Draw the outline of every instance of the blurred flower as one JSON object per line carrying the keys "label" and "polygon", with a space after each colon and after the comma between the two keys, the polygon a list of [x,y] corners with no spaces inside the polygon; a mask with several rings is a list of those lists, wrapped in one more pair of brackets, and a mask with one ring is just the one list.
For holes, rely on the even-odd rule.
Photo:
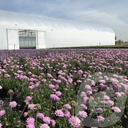
{"label": "blurred flower", "polygon": [[44,114],[42,113],[38,113],[37,116],[38,118],[43,119],[44,118]]}
{"label": "blurred flower", "polygon": [[64,114],[62,110],[56,110],[55,113],[56,116],[60,117],[64,117]]}
{"label": "blurred flower", "polygon": [[35,128],[34,124],[29,124],[25,127],[28,128]]}
{"label": "blurred flower", "polygon": [[66,104],[62,106],[64,107],[64,108],[68,110],[72,109],[71,108],[70,104]]}
{"label": "blurred flower", "polygon": [[27,118],[26,122],[28,123],[26,124],[30,124],[34,125],[35,119],[33,117],[29,117],[30,118]]}
{"label": "blurred flower", "polygon": [[54,100],[59,101],[61,99],[55,94],[50,94],[50,98]]}
{"label": "blurred flower", "polygon": [[43,124],[39,127],[42,128],[51,128],[47,125],[49,124]]}
{"label": "blurred flower", "polygon": [[30,96],[26,96],[26,100],[28,101],[32,100],[32,97]]}
{"label": "blurred flower", "polygon": [[121,112],[120,108],[116,107],[112,107],[112,110],[117,113],[120,113]]}
{"label": "blurred flower", "polygon": [[55,85],[51,84],[50,83],[49,88],[54,89],[55,89]]}
{"label": "blurred flower", "polygon": [[44,117],[43,116],[43,120],[46,124],[50,124],[51,119],[49,118],[51,117],[46,117],[48,116]]}
{"label": "blurred flower", "polygon": [[0,128],[2,128],[2,123],[0,123]]}
{"label": "blurred flower", "polygon": [[87,113],[84,111],[79,111],[78,113],[81,117],[86,118],[87,117]]}
{"label": "blurred flower", "polygon": [[2,88],[2,86],[0,86],[0,91]]}
{"label": "blurred flower", "polygon": [[28,112],[24,112],[24,117],[27,117],[28,116]]}
{"label": "blurred flower", "polygon": [[97,116],[98,121],[104,121],[106,119],[102,116]]}
{"label": "blurred flower", "polygon": [[29,109],[34,110],[36,109],[36,105],[34,104],[29,104],[28,107]]}
{"label": "blurred flower", "polygon": [[1,116],[5,115],[6,111],[4,110],[0,110],[0,116]]}
{"label": "blurred flower", "polygon": [[103,111],[103,109],[101,108],[97,108],[96,111],[98,113],[102,113]]}
{"label": "blurred flower", "polygon": [[61,96],[63,94],[59,91],[57,91],[54,93],[58,96]]}
{"label": "blurred flower", "polygon": [[88,107],[86,105],[82,104],[80,105],[83,109],[87,110]]}
{"label": "blurred flower", "polygon": [[55,126],[56,122],[54,119],[51,119],[51,125],[54,126]]}
{"label": "blurred flower", "polygon": [[68,120],[69,124],[72,124],[70,125],[76,128],[78,128],[81,124],[81,123],[80,119],[76,116],[71,116]]}
{"label": "blurred flower", "polygon": [[15,108],[17,105],[18,104],[14,101],[13,101],[9,103],[9,105],[11,108]]}

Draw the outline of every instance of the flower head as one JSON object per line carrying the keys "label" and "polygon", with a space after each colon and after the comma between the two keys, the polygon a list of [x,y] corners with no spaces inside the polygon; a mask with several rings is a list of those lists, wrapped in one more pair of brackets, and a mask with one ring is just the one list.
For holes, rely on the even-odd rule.
{"label": "flower head", "polygon": [[14,101],[13,101],[9,103],[9,105],[11,108],[15,108],[17,105],[18,104]]}
{"label": "flower head", "polygon": [[68,124],[72,124],[70,125],[77,128],[81,125],[81,123],[80,119],[76,116],[71,116],[68,121],[70,123]]}

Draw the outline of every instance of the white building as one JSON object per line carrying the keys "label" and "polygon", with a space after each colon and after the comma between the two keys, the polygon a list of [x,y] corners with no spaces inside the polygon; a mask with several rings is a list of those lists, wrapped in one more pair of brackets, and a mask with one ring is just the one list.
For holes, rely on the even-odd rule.
{"label": "white building", "polygon": [[115,34],[111,28],[101,25],[94,24],[90,24],[85,22],[78,22],[59,19],[52,18],[48,17],[44,17],[33,15],[24,14],[12,12],[2,11],[0,11],[0,49],[12,49],[29,48],[33,48],[35,47],[36,49],[47,48],[68,47],[90,46],[109,45],[115,45]]}

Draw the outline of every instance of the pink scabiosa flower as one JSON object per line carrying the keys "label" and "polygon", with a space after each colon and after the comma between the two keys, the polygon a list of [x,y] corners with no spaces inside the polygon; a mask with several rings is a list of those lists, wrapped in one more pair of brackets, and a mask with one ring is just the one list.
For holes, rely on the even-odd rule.
{"label": "pink scabiosa flower", "polygon": [[51,121],[50,117],[47,117],[47,116],[43,118],[43,120],[46,124],[50,124],[50,120]]}
{"label": "pink scabiosa flower", "polygon": [[47,77],[49,78],[53,78],[53,76],[51,74],[47,73]]}
{"label": "pink scabiosa flower", "polygon": [[25,127],[28,128],[35,128],[34,124],[29,124]]}
{"label": "pink scabiosa flower", "polygon": [[29,104],[28,107],[30,110],[35,110],[36,109],[36,105],[34,104]]}
{"label": "pink scabiosa flower", "polygon": [[84,111],[79,111],[78,113],[81,117],[86,118],[87,117],[87,113]]}
{"label": "pink scabiosa flower", "polygon": [[107,105],[112,106],[114,105],[114,102],[112,100],[108,100],[107,103]]}
{"label": "pink scabiosa flower", "polygon": [[0,116],[1,116],[5,115],[6,111],[4,110],[0,110]]}
{"label": "pink scabiosa flower", "polygon": [[57,122],[53,119],[51,119],[51,125],[54,127],[56,123]]}
{"label": "pink scabiosa flower", "polygon": [[24,117],[27,117],[28,116],[28,112],[24,112]]}
{"label": "pink scabiosa flower", "polygon": [[0,86],[0,91],[2,88],[2,86]]}
{"label": "pink scabiosa flower", "polygon": [[37,116],[38,118],[43,119],[44,118],[44,114],[42,113],[38,113]]}
{"label": "pink scabiosa flower", "polygon": [[2,128],[2,123],[0,123],[0,128]]}
{"label": "pink scabiosa flower", "polygon": [[82,104],[80,105],[83,109],[87,110],[88,107],[86,105]]}
{"label": "pink scabiosa flower", "polygon": [[82,70],[78,70],[77,74],[78,73],[79,74],[83,74],[83,71]]}
{"label": "pink scabiosa flower", "polygon": [[104,121],[106,119],[102,116],[97,116],[98,121],[101,122],[99,121]]}
{"label": "pink scabiosa flower", "polygon": [[72,109],[70,108],[72,107],[68,104],[63,105],[64,108],[68,110]]}
{"label": "pink scabiosa flower", "polygon": [[63,94],[59,91],[57,91],[54,93],[58,96],[61,96]]}
{"label": "pink scabiosa flower", "polygon": [[51,84],[50,83],[49,88],[54,89],[56,88],[55,85]]}
{"label": "pink scabiosa flower", "polygon": [[83,97],[87,96],[85,92],[82,91],[80,94],[81,97]]}
{"label": "pink scabiosa flower", "polygon": [[9,105],[11,108],[15,108],[17,105],[18,104],[14,101],[13,101],[9,103]]}
{"label": "pink scabiosa flower", "polygon": [[89,92],[89,90],[92,91],[92,89],[90,85],[85,85],[85,90],[86,88]]}
{"label": "pink scabiosa flower", "polygon": [[60,117],[64,117],[64,114],[62,110],[56,110],[55,113],[56,116]]}
{"label": "pink scabiosa flower", "polygon": [[99,82],[105,84],[105,80],[99,80]]}
{"label": "pink scabiosa flower", "polygon": [[41,125],[40,128],[51,128],[47,125],[49,124],[45,124],[45,123]]}
{"label": "pink scabiosa flower", "polygon": [[78,128],[81,124],[81,123],[80,119],[76,116],[71,116],[68,120],[69,124],[74,127]]}
{"label": "pink scabiosa flower", "polygon": [[110,97],[106,95],[102,98],[104,98],[104,100],[110,100]]}
{"label": "pink scabiosa flower", "polygon": [[28,101],[32,100],[32,97],[30,96],[26,96],[26,100]]}
{"label": "pink scabiosa flower", "polygon": [[119,92],[116,92],[115,95],[117,97],[121,97],[123,95]]}
{"label": "pink scabiosa flower", "polygon": [[82,83],[82,80],[77,80],[77,83]]}
{"label": "pink scabiosa flower", "polygon": [[121,112],[120,108],[116,107],[112,107],[112,110],[116,113],[120,113]]}
{"label": "pink scabiosa flower", "polygon": [[50,98],[54,100],[59,101],[61,99],[55,94],[50,94]]}
{"label": "pink scabiosa flower", "polygon": [[97,108],[96,111],[98,113],[102,113],[103,111],[103,109],[101,108]]}
{"label": "pink scabiosa flower", "polygon": [[34,125],[35,119],[33,117],[29,117],[30,118],[27,118],[26,122],[28,123],[26,124],[30,124]]}

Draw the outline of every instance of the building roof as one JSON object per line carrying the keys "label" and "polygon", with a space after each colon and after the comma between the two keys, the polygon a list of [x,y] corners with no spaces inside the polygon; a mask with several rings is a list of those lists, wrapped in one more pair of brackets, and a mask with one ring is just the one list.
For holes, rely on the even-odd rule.
{"label": "building roof", "polygon": [[0,11],[0,25],[9,26],[16,26],[14,25],[26,26],[43,27],[60,28],[60,27],[65,28],[75,28],[80,30],[91,29],[89,30],[103,31],[112,32],[113,34],[113,30],[110,27],[98,24],[83,22],[79,22],[68,20],[66,20],[54,18],[44,16],[32,15],[20,13],[5,11]]}

